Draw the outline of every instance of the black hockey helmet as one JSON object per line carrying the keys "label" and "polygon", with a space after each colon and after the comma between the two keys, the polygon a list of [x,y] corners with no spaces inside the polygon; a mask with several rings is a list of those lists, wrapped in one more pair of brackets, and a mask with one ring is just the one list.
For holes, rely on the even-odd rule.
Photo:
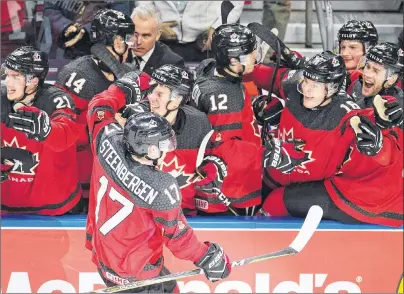
{"label": "black hockey helmet", "polygon": [[252,52],[256,49],[256,38],[250,29],[242,25],[238,24],[224,24],[216,28],[212,36],[211,48],[213,55],[217,62],[217,65],[226,67],[230,62],[230,58],[235,58],[239,59],[240,55],[246,55]]}
{"label": "black hockey helmet", "polygon": [[166,152],[174,150],[176,147],[176,138],[171,126],[167,120],[159,115],[148,112],[144,112],[140,113],[136,113],[129,117],[125,125],[124,130],[123,140],[126,148],[129,153],[140,157],[147,156],[149,146],[153,145],[158,147],[161,152]]}
{"label": "black hockey helmet", "polygon": [[403,50],[393,43],[385,42],[387,43],[381,43],[374,46],[370,47],[366,55],[366,60],[372,61],[382,65],[393,70],[393,72],[398,73],[403,73],[404,69],[404,55]]}
{"label": "black hockey helmet", "polygon": [[170,100],[178,95],[182,95],[184,97],[180,104],[184,104],[190,97],[195,79],[194,73],[190,71],[183,69],[173,65],[168,64],[160,67],[153,71],[151,78],[156,82],[165,86],[171,89],[171,93]]}
{"label": "black hockey helmet", "polygon": [[350,20],[341,27],[337,34],[338,38],[338,47],[342,40],[356,40],[362,42],[365,51],[370,46],[376,45],[378,41],[378,33],[376,28],[372,22],[368,21]]}
{"label": "black hockey helmet", "polygon": [[135,31],[135,27],[131,17],[119,11],[111,9],[100,9],[95,15],[92,21],[91,25],[91,29],[90,38],[93,43],[100,43],[106,45],[113,45],[114,40],[117,35],[121,36],[125,42],[134,35]]}
{"label": "black hockey helmet", "polygon": [[312,57],[310,60],[305,63],[303,70],[303,76],[314,81],[325,83],[336,83],[340,86],[343,82],[347,73],[343,58],[341,56],[333,54],[331,51],[325,51]]}
{"label": "black hockey helmet", "polygon": [[4,64],[5,68],[19,72],[25,75],[31,75],[38,78],[43,82],[47,75],[49,69],[48,56],[45,52],[38,50],[31,46],[24,46],[15,50],[7,56]]}

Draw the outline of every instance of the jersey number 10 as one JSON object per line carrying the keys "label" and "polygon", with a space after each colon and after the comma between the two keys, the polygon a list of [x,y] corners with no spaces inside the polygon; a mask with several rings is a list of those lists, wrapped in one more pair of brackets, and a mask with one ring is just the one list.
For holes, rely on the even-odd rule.
{"label": "jersey number 10", "polygon": [[[117,191],[112,187],[111,187],[109,191],[108,196],[112,201],[120,203],[122,206],[119,210],[100,226],[99,231],[104,235],[108,234],[108,233],[122,222],[126,218],[131,214],[134,208],[134,204],[128,199]],[[104,175],[99,179],[100,187],[97,194],[97,201],[95,213],[96,223],[98,222],[100,206],[101,202],[105,195],[107,191],[108,187],[108,180]]]}

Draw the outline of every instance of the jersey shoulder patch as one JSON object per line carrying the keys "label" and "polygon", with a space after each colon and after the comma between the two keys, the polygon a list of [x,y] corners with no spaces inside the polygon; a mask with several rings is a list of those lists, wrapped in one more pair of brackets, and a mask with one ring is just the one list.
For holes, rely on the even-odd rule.
{"label": "jersey shoulder patch", "polygon": [[85,100],[91,100],[93,96],[107,89],[112,82],[106,79],[93,60],[91,56],[83,56],[71,62],[63,67],[59,73],[56,82],[59,85],[67,89],[71,93]]}
{"label": "jersey shoulder patch", "polygon": [[49,115],[56,111],[60,109],[70,109],[74,110],[75,106],[74,102],[71,96],[67,93],[57,87],[52,85],[44,84],[44,85],[34,103],[34,106],[44,111]]}

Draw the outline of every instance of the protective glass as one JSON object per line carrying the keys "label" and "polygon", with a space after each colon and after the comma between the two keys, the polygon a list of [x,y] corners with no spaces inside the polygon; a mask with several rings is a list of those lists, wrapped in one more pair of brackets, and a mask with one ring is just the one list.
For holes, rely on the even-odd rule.
{"label": "protective glass", "polygon": [[172,129],[171,132],[170,137],[162,141],[159,141],[158,146],[160,151],[165,152],[169,152],[175,150],[177,146],[177,142],[175,133]]}
{"label": "protective glass", "polygon": [[256,41],[257,39],[256,46],[256,52],[257,50],[256,61],[258,63],[263,63],[266,55],[270,47],[268,44],[263,41],[257,36],[256,37]]}
{"label": "protective glass", "polygon": [[310,80],[310,79],[304,77],[301,81],[297,86],[298,91],[305,96],[318,96],[322,94],[324,90],[324,85],[328,85],[323,83]]}
{"label": "protective glass", "polygon": [[124,41],[128,46],[130,48],[137,48],[138,44],[138,34],[136,33],[132,33],[134,34],[126,34],[124,40]]}

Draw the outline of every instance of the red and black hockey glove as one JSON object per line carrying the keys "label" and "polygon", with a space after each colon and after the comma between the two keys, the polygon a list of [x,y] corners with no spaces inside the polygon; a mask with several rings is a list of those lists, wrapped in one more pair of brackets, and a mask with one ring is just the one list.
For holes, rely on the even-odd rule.
{"label": "red and black hockey glove", "polygon": [[195,182],[195,187],[196,189],[208,194],[216,194],[220,193],[224,178],[227,176],[227,166],[223,160],[216,156],[209,155],[205,157],[201,164],[197,169],[195,176],[200,179]]}
{"label": "red and black hockey glove", "polygon": [[258,124],[262,126],[266,123],[267,124],[274,128],[277,128],[280,122],[281,114],[283,109],[283,105],[280,100],[273,96],[269,101],[267,95],[260,95],[254,99],[253,104],[253,108],[256,119]]}
{"label": "red and black hockey glove", "polygon": [[224,252],[222,247],[216,243],[204,242],[209,246],[207,251],[203,257],[197,262],[196,261],[195,265],[203,270],[208,280],[212,282],[216,282],[229,276],[231,272],[231,264],[228,257]]}
{"label": "red and black hockey glove", "polygon": [[302,140],[294,139],[287,140],[285,143],[275,138],[270,137],[265,140],[265,144],[266,150],[264,151],[263,162],[263,168],[276,168],[281,172],[287,174],[291,172],[298,166],[305,161],[306,154],[302,150],[302,146],[304,143]]}
{"label": "red and black hockey glove", "polygon": [[375,115],[376,125],[383,129],[391,128],[396,126],[400,127],[403,122],[403,108],[399,103],[396,97],[392,96],[384,96],[376,95],[373,100],[373,107]]}
{"label": "red and black hockey glove", "polygon": [[147,94],[150,87],[150,76],[145,73],[137,71],[133,71],[126,74],[121,78],[113,83],[120,88],[125,94],[126,100],[126,104],[132,104],[143,99]]}
{"label": "red and black hockey glove", "polygon": [[[359,116],[360,121],[357,122],[357,127],[353,127],[355,131],[356,135],[356,145],[359,152],[368,156],[374,156],[379,153],[383,146],[383,136],[381,131],[379,127],[372,123],[367,117],[363,116]],[[351,124],[352,126],[352,121],[355,117],[351,119]]]}
{"label": "red and black hockey glove", "polygon": [[31,106],[25,106],[20,108],[14,113],[10,113],[9,116],[10,119],[6,127],[17,129],[16,130],[26,133],[28,138],[34,139],[38,141],[42,141],[46,139],[49,135],[51,131],[51,125],[49,117],[47,113],[35,107]]}

